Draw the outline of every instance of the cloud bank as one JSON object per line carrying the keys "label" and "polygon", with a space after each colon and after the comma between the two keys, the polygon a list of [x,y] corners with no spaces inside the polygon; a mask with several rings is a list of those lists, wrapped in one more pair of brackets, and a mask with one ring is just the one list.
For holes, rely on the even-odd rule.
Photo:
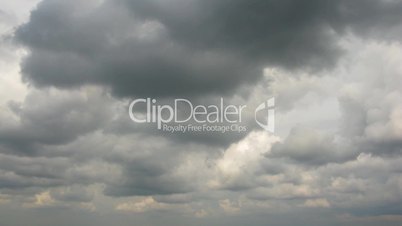
{"label": "cloud bank", "polygon": [[[0,225],[21,225],[215,225],[396,225],[401,225],[402,161],[402,86],[401,1],[375,0],[358,1],[234,0],[229,1],[173,0],[108,0],[72,1],[50,0],[36,1],[20,0],[13,3],[0,3],[0,66]],[[276,97],[276,134],[270,134],[260,129],[254,122],[254,112],[246,110],[244,116],[248,131],[236,134],[204,133],[166,134],[149,125],[132,123],[127,113],[129,101],[134,98],[155,97],[164,104],[176,97],[191,99],[196,104],[214,104],[222,97],[230,103],[255,107],[272,96]]]}

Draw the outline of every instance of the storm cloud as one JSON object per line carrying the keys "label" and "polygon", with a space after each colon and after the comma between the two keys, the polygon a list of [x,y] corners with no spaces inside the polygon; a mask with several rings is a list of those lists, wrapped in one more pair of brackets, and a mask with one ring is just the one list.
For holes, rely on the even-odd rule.
{"label": "storm cloud", "polygon": [[[71,0],[16,0],[0,2],[0,224],[6,226],[105,225],[232,225],[236,226],[253,225],[306,225],[319,226],[348,225],[401,226],[402,180],[402,45],[402,1],[392,0],[229,0]],[[248,131],[230,133],[208,132],[174,133],[158,130],[155,125],[134,123],[128,115],[129,99],[155,97],[158,104],[170,104],[177,98],[187,98],[195,105],[216,105],[223,97],[225,104],[245,105],[242,124]],[[255,108],[275,96],[275,133],[264,131],[255,120]],[[189,110],[181,108],[179,114]],[[144,113],[144,109],[135,112]]]}
{"label": "storm cloud", "polygon": [[18,28],[15,37],[31,51],[22,64],[22,69],[24,80],[39,87],[52,86],[63,88],[77,87],[87,84],[98,84],[110,87],[114,95],[122,97],[145,96],[196,96],[208,93],[223,94],[232,94],[239,87],[252,84],[261,79],[263,67],[277,66],[289,69],[305,69],[316,70],[328,68],[336,64],[341,49],[338,44],[339,37],[350,32],[369,38],[374,38],[399,25],[402,3],[393,1],[255,1],[240,0],[232,1],[185,1],[181,0],[163,1],[67,1],[47,0],[40,3],[30,16],[29,22]]}

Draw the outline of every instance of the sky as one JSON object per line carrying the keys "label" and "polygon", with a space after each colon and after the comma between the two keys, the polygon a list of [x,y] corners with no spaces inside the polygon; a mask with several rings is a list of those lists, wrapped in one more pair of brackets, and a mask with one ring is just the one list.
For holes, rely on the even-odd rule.
{"label": "sky", "polygon": [[[202,226],[360,226],[400,226],[402,221],[402,1],[396,0],[170,0],[0,0],[0,226]],[[216,104],[223,98],[226,104],[247,105],[242,117],[246,131],[221,133],[208,131],[176,133],[158,130],[153,123],[136,123],[131,120],[128,111],[131,100],[149,97],[164,105],[181,97],[195,104]],[[275,132],[265,130],[256,124],[254,109],[271,97],[275,98]],[[135,113],[144,114],[144,108]]]}

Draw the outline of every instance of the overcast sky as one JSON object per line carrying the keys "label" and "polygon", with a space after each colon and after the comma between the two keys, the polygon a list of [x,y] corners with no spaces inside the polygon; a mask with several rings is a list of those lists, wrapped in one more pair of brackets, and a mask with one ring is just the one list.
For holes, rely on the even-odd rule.
{"label": "overcast sky", "polygon": [[[0,226],[191,226],[353,226],[366,225],[401,226],[402,217],[402,1],[395,0],[95,0],[0,0]],[[157,130],[153,124],[137,124],[131,121],[127,111],[131,99],[152,97],[163,103],[170,103],[176,98],[186,98],[196,103],[215,104],[222,96],[227,104],[248,105],[243,122],[248,131],[240,133],[168,133]],[[254,121],[254,107],[271,97],[276,97],[276,132],[272,133],[262,130]]]}

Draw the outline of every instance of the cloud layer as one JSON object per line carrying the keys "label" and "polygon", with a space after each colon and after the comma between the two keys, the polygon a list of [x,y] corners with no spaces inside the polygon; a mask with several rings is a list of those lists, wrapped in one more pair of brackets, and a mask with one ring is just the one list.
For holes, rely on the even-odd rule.
{"label": "cloud layer", "polygon": [[185,1],[181,0],[163,1],[154,0],[150,1],[55,1],[42,1],[31,15],[28,23],[18,28],[15,37],[30,49],[30,54],[24,61],[22,69],[25,80],[37,86],[77,87],[87,84],[99,84],[110,88],[115,95],[123,97],[142,96],[196,96],[209,93],[232,94],[238,87],[255,83],[262,75],[263,68],[267,66],[278,66],[290,69],[308,68],[315,70],[333,66],[336,62],[341,50],[338,45],[339,37],[346,33],[351,32],[366,38],[377,36],[399,26],[401,3],[393,1],[250,1],[241,0],[231,1]]}
{"label": "cloud layer", "polygon": [[[42,0],[34,9],[21,0],[14,4],[0,3],[0,27],[2,47],[0,51],[0,86],[0,225],[7,225],[134,225],[268,225],[368,225],[401,225],[402,197],[402,88],[401,1],[359,1],[233,0],[229,1],[173,0],[66,1],[56,0]],[[249,131],[242,133],[164,133],[147,124],[133,124],[127,113],[128,100],[138,97],[157,97],[162,104],[172,101],[174,97],[189,98],[196,104],[215,104],[223,96],[228,103],[248,106],[244,113],[244,123]],[[254,122],[254,108],[272,96],[276,97],[276,135],[261,130]]]}

